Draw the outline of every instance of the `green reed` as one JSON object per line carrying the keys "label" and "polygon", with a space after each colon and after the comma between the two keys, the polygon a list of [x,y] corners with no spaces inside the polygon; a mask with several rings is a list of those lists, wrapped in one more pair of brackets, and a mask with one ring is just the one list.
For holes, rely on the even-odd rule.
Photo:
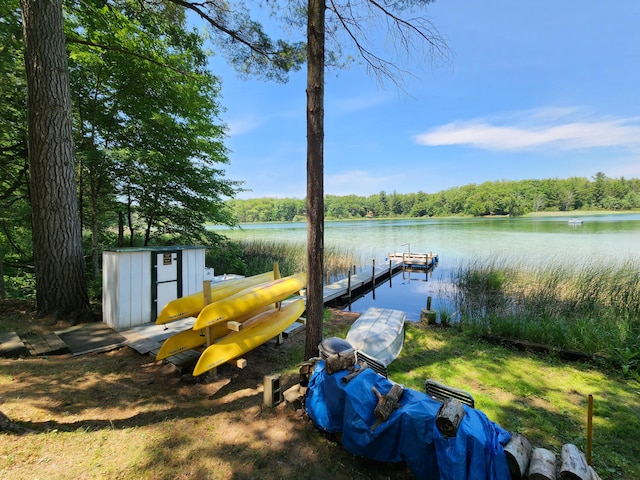
{"label": "green reed", "polygon": [[552,265],[541,267],[508,264],[503,261],[497,260],[483,263],[479,261],[460,267],[453,280],[457,287],[456,302],[463,319],[463,327],[478,333],[489,333],[543,343],[557,347],[578,350],[594,355],[598,354],[613,359],[619,356],[618,352],[640,352],[640,265],[636,260],[614,265],[585,265],[573,267],[562,265]]}
{"label": "green reed", "polygon": [[[241,252],[242,260],[245,266],[244,274],[252,275],[264,272],[272,269],[274,262],[278,263],[281,274],[285,276],[298,272],[306,271],[307,259],[306,244],[298,242],[286,242],[271,240],[241,240],[237,242]],[[357,262],[357,256],[353,252],[340,249],[326,244],[324,252],[324,265],[326,281],[328,282],[347,276],[348,271],[353,269]]]}

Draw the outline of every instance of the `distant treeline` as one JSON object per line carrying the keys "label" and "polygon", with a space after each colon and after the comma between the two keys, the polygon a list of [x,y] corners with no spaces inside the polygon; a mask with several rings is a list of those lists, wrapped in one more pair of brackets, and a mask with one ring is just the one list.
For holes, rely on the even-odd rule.
{"label": "distant treeline", "polygon": [[[533,212],[570,212],[576,210],[631,210],[640,208],[640,179],[610,178],[600,171],[591,179],[576,177],[565,179],[555,179],[508,181],[495,181],[456,187],[431,194],[421,192],[404,194],[381,192],[367,197],[352,195],[341,196],[329,195],[325,196],[325,219],[349,219],[385,217],[414,217],[460,215],[480,216],[495,215],[507,215],[518,216]],[[306,200],[291,198],[261,198],[244,200],[234,199],[229,202],[239,222],[302,221],[306,219]]]}

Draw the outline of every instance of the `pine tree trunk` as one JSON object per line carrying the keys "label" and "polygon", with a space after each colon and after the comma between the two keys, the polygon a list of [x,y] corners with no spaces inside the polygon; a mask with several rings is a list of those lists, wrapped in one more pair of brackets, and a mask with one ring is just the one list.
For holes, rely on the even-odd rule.
{"label": "pine tree trunk", "polygon": [[305,352],[306,359],[318,356],[318,346],[322,339],[323,308],[324,220],[323,148],[324,138],[324,60],[325,38],[325,0],[309,0],[308,7],[307,114],[307,247],[308,273],[307,298],[306,312],[307,318]]}
{"label": "pine tree trunk", "polygon": [[88,310],[88,294],[85,271],[74,165],[74,152],[72,132],[71,102],[61,0],[21,0],[24,39],[28,102],[28,136],[33,233],[33,250],[36,275],[36,306],[40,316],[53,314],[57,317],[75,311]]}

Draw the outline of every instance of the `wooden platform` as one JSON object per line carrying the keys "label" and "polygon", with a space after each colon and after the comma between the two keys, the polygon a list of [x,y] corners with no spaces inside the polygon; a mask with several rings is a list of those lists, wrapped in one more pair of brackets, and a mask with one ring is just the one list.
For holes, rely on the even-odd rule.
{"label": "wooden platform", "polygon": [[389,259],[400,263],[403,267],[427,269],[432,268],[438,263],[438,255],[431,253],[398,253],[394,252],[393,254],[388,254]]}
{"label": "wooden platform", "polygon": [[377,284],[382,282],[401,269],[401,263],[393,259],[390,261],[373,267],[368,271],[364,271],[347,278],[342,279],[323,288],[323,297],[324,305],[342,297],[352,295],[363,290],[369,290]]}
{"label": "wooden platform", "polygon": [[27,335],[23,337],[24,343],[31,355],[56,355],[68,353],[70,352],[68,345],[60,339],[59,335],[53,333],[42,335]]}
{"label": "wooden platform", "polygon": [[29,352],[26,346],[20,337],[14,332],[8,332],[4,333],[0,333],[0,357],[11,358],[16,358],[29,355]]}

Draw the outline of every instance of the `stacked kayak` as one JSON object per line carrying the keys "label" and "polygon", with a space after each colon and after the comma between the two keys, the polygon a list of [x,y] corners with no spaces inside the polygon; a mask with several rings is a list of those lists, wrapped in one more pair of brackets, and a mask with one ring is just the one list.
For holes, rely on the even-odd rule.
{"label": "stacked kayak", "polygon": [[[216,285],[211,287],[211,302],[206,306],[203,292],[175,300],[164,307],[156,322],[160,324],[190,316],[197,316],[193,326],[168,338],[162,346],[156,357],[160,360],[187,350],[206,346],[193,372],[194,376],[201,375],[223,363],[230,361],[266,342],[283,332],[303,314],[305,307],[303,298],[291,298],[306,286],[306,274],[298,274],[273,280],[273,272],[237,280],[224,281],[220,284],[234,283],[228,286]],[[227,322],[233,322],[233,328]]]}
{"label": "stacked kayak", "polygon": [[[182,297],[174,300],[166,304],[159,314],[156,320],[156,324],[163,324],[184,318],[193,316],[197,316],[204,307],[204,292],[199,292],[194,294]],[[234,294],[246,288],[273,280],[274,276],[274,272],[267,272],[262,274],[249,277],[222,281],[211,284],[210,293],[212,302]]]}

